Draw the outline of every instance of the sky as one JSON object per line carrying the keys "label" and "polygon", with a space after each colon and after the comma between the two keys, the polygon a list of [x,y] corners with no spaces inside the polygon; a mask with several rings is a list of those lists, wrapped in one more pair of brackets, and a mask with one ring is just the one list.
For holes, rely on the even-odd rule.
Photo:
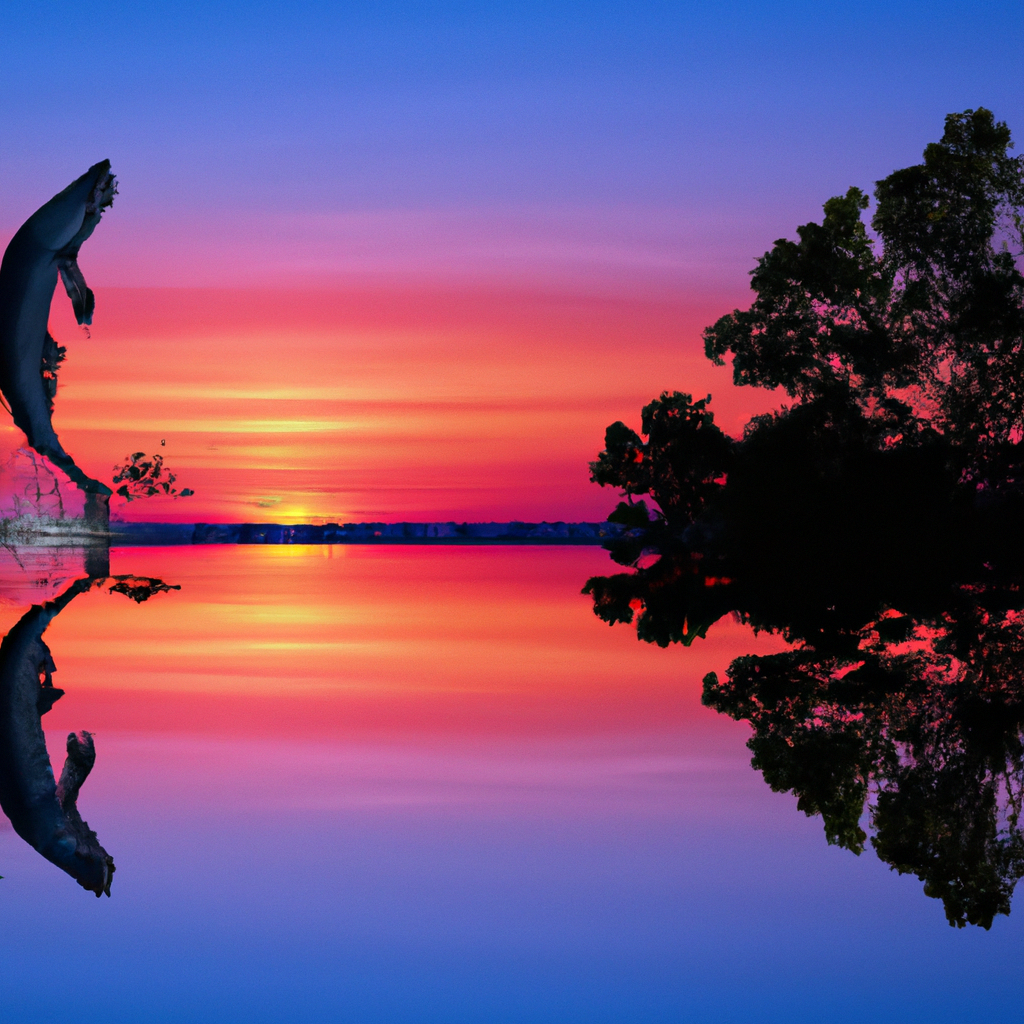
{"label": "sky", "polygon": [[[237,521],[601,519],[616,499],[588,482],[586,464],[600,450],[604,427],[618,418],[637,425],[641,406],[667,388],[712,395],[721,423],[732,432],[777,398],[731,388],[728,373],[702,365],[700,329],[749,298],[747,273],[772,241],[819,214],[822,201],[917,161],[947,113],[984,105],[1020,133],[1024,128],[1024,92],[1014,71],[1024,40],[1024,20],[1014,3],[388,3],[169,3],[59,10],[34,2],[8,6],[0,17],[0,244],[37,207],[98,159],[111,158],[121,191],[79,261],[98,298],[89,338],[71,322],[63,295],[54,303],[53,332],[69,348],[54,420],[66,447],[97,477],[131,451],[160,449],[194,498],[113,508],[126,518]],[[21,441],[11,427],[1,440],[12,451]]]}

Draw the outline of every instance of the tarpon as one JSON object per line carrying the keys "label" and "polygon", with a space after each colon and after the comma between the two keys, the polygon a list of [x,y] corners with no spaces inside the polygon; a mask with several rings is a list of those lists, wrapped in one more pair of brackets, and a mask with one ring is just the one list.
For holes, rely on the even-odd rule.
{"label": "tarpon", "polygon": [[63,448],[51,423],[56,344],[48,333],[49,311],[58,276],[63,280],[78,323],[88,325],[92,320],[95,299],[77,264],[78,250],[95,228],[116,192],[116,182],[107,159],[98,163],[33,214],[17,232],[6,249],[0,269],[0,390],[8,402],[14,423],[27,435],[29,446],[61,468],[79,488],[88,493],[110,495],[109,487],[87,476]]}

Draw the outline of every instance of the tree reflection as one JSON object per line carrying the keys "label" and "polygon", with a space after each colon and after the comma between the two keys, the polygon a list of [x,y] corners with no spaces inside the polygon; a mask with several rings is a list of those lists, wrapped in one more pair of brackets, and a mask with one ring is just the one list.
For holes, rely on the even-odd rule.
{"label": "tree reflection", "polygon": [[735,659],[723,681],[713,672],[704,681],[704,704],[752,725],[752,763],[774,790],[794,792],[801,811],[822,816],[828,841],[860,853],[867,839],[861,822],[867,805],[872,847],[897,871],[914,873],[924,882],[926,894],[942,899],[950,923],[990,926],[995,914],[1009,914],[1011,893],[1024,871],[1024,844],[1019,821],[1024,773],[1021,733],[1024,716],[1024,688],[1021,684],[1022,631],[1019,610],[1005,606],[997,593],[965,593],[963,604],[929,623],[890,610],[858,631],[856,651],[809,645],[779,655]]}
{"label": "tree reflection", "polygon": [[[728,479],[690,522],[652,515],[643,502],[620,505],[615,516],[626,532],[605,546],[631,571],[587,581],[597,615],[610,623],[635,621],[640,639],[659,644],[691,643],[728,612],[757,629],[780,633],[795,649],[777,655],[738,657],[722,680],[713,672],[704,681],[704,704],[752,725],[753,764],[775,791],[791,791],[806,814],[822,816],[828,841],[861,853],[867,840],[895,870],[917,874],[929,895],[942,898],[950,923],[990,926],[995,914],[1008,913],[1014,885],[1024,872],[1024,843],[1019,824],[1024,776],[1024,572],[1017,535],[1021,504],[1014,496],[982,501],[947,471],[940,444],[932,438],[912,449],[887,450],[870,443],[871,425],[851,409],[843,420],[806,406],[772,419],[731,449]],[[655,463],[665,456],[648,448],[644,456]]]}

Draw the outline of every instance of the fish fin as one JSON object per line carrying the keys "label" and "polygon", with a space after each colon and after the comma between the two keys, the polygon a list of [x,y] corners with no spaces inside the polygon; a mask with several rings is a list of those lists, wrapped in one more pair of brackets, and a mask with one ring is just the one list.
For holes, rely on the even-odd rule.
{"label": "fish fin", "polygon": [[67,757],[57,787],[57,797],[66,815],[73,817],[77,812],[76,803],[82,783],[94,767],[96,754],[92,734],[84,730],[78,733],[70,733],[67,739]]}
{"label": "fish fin", "polygon": [[51,685],[41,687],[37,699],[37,706],[39,715],[41,716],[47,713],[53,706],[66,692],[62,689]]}
{"label": "fish fin", "polygon": [[94,292],[88,287],[78,265],[77,252],[73,255],[65,256],[58,260],[58,269],[68,295],[72,302],[77,322],[81,325],[91,325],[95,304]]}

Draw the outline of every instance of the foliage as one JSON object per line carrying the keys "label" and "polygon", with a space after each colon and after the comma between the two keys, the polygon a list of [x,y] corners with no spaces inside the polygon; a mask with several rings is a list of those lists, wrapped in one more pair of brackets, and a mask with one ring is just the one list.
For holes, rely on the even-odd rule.
{"label": "foliage", "polygon": [[158,578],[144,577],[129,575],[120,575],[100,581],[102,586],[111,582],[107,592],[121,594],[138,604],[144,603],[157,593],[168,592],[181,589],[180,585],[171,585]]}
{"label": "foliage", "polygon": [[825,203],[823,223],[800,226],[797,242],[781,239],[758,262],[751,279],[756,298],[748,311],[734,310],[704,332],[706,354],[719,365],[731,353],[736,384],[780,388],[801,401],[837,396],[873,414],[878,410],[905,421],[920,418],[950,439],[964,475],[993,486],[1024,432],[1024,280],[1016,261],[1024,244],[1024,162],[1007,154],[1012,145],[1008,126],[981,108],[947,116],[942,141],[927,146],[922,164],[896,171],[875,185],[876,209],[871,223],[882,246],[875,246],[860,215],[870,205],[866,194],[855,188]]}
{"label": "foliage", "polygon": [[625,495],[649,494],[658,504],[665,517],[690,522],[697,518],[711,496],[719,490],[730,461],[731,441],[714,423],[713,414],[706,409],[710,397],[693,402],[688,394],[666,392],[642,409],[642,432],[649,437],[647,443],[622,422],[613,423],[606,431],[605,449],[590,466],[592,479],[599,484],[620,487]]}
{"label": "foliage", "polygon": [[850,634],[847,650],[807,647],[767,657],[744,657],[734,660],[724,682],[713,672],[704,679],[704,704],[752,725],[752,763],[775,791],[795,793],[800,811],[822,816],[828,841],[860,853],[867,837],[860,821],[867,805],[876,853],[899,872],[916,874],[925,884],[925,894],[942,899],[950,924],[990,927],[996,914],[1008,914],[1013,887],[1024,874],[1024,839],[1019,826],[1024,789],[1024,673],[1024,618],[1004,605],[1020,600],[999,586],[978,590],[961,590],[943,612],[926,621],[889,611]]}
{"label": "foliage", "polygon": [[697,639],[705,636],[709,628],[731,609],[732,596],[728,591],[728,580],[717,580],[704,573],[701,558],[695,555],[674,557],[662,555],[652,566],[608,577],[598,576],[589,578],[582,591],[593,598],[595,614],[611,625],[636,621],[638,638],[665,647],[674,642],[689,646]]}
{"label": "foliage", "polygon": [[187,487],[180,490],[173,486],[176,480],[175,474],[164,471],[163,458],[160,454],[147,457],[144,452],[136,452],[127,457],[123,465],[114,467],[113,483],[122,485],[116,489],[116,493],[130,502],[141,498],[161,495],[175,497],[187,497],[195,493]]}
{"label": "foliage", "polygon": [[883,260],[877,257],[860,214],[868,205],[867,195],[853,187],[844,195],[825,202],[823,224],[810,223],[797,228],[799,242],[781,239],[759,260],[751,278],[756,297],[749,311],[734,310],[705,331],[706,353],[717,364],[722,365],[726,353],[732,353],[735,383],[772,388],[783,387],[791,396],[806,400],[839,393],[865,399],[883,394],[890,385],[902,386],[915,369],[915,352],[903,337],[891,337],[886,320],[893,279]]}

